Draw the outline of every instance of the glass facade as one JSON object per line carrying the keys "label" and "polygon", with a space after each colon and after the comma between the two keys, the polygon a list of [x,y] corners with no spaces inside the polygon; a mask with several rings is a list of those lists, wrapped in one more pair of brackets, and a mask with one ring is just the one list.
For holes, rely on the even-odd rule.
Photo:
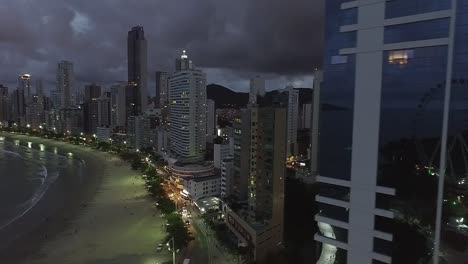
{"label": "glass facade", "polygon": [[[428,44],[413,47],[407,45],[400,49],[384,50],[383,45],[404,42],[449,38],[450,17],[438,18],[383,27],[382,54],[382,71],[380,92],[380,111],[378,120],[378,161],[376,174],[376,188],[385,188],[375,191],[374,204],[375,211],[370,214],[375,232],[370,250],[375,254],[370,257],[374,263],[429,263],[434,239],[439,166],[447,69],[448,45],[432,46]],[[360,17],[361,7],[341,10],[341,4],[348,1],[328,0],[326,6],[324,77],[321,92],[319,175],[330,179],[320,185],[319,197],[327,198],[319,203],[320,216],[346,223],[353,221],[351,210],[360,206],[353,203],[352,182],[353,133],[367,133],[355,129],[355,82],[360,71],[356,68],[359,64],[358,54],[340,54],[340,49],[357,47],[357,31],[340,32],[340,26],[356,24]],[[468,195],[468,66],[468,4],[464,1],[458,1],[453,68],[449,121],[447,164],[444,196],[442,237],[460,238],[463,232],[468,233],[468,202],[464,197]],[[451,0],[394,0],[385,2],[385,19],[447,10],[451,9]],[[345,233],[348,242],[353,243],[352,238],[348,236],[349,230],[329,225],[342,238]],[[450,263],[458,261],[455,256],[444,254],[445,260]],[[449,247],[455,247],[449,239],[442,242]],[[348,252],[348,259],[353,255]]]}

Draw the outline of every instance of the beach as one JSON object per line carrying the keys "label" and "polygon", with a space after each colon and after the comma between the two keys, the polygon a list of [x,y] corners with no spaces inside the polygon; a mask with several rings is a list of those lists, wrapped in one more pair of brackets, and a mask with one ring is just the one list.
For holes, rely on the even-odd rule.
{"label": "beach", "polygon": [[[37,264],[66,263],[144,263],[162,263],[172,259],[166,249],[161,252],[156,252],[156,246],[164,240],[166,234],[164,230],[165,219],[161,218],[159,213],[144,187],[144,182],[139,172],[131,170],[129,165],[113,154],[105,153],[86,147],[50,140],[4,133],[0,135],[7,137],[58,148],[63,153],[72,153],[75,158],[82,159],[85,165],[85,173],[84,182],[75,188],[60,190],[50,190],[50,194],[45,195],[44,200],[57,203],[61,205],[32,230],[25,234],[0,253],[0,263],[14,264],[19,263]],[[55,197],[64,197],[62,201],[55,201]],[[57,196],[59,192],[64,192],[63,196]],[[60,182],[68,179],[59,179]]]}

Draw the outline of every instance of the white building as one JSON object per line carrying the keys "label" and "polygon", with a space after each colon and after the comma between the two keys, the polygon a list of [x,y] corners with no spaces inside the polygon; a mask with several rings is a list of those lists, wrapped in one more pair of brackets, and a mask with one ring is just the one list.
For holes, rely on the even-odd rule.
{"label": "white building", "polygon": [[214,167],[220,169],[222,161],[226,158],[233,155],[234,143],[234,142],[233,138],[230,138],[228,142],[216,143],[213,146],[214,163]]}
{"label": "white building", "polygon": [[63,108],[74,105],[72,95],[74,95],[74,76],[73,63],[68,61],[62,61],[58,63],[56,78],[57,85],[56,90],[59,95],[60,99],[60,107]]}
{"label": "white building", "polygon": [[221,163],[221,197],[226,197],[234,195],[234,193],[233,186],[234,188],[233,178],[234,160],[232,157],[228,157],[224,159],[223,159]]}
{"label": "white building", "polygon": [[[203,160],[206,148],[206,74],[190,67],[186,69],[182,67],[183,69],[174,73],[171,77],[169,82],[170,92],[170,112],[169,116],[171,151],[179,160],[194,161]],[[188,61],[187,55],[184,53],[179,61],[183,65]]]}
{"label": "white building", "polygon": [[207,123],[207,128],[206,132],[207,136],[215,135],[216,133],[216,128],[217,118],[215,108],[215,101],[210,99],[208,99],[207,102],[207,111],[206,116],[207,114],[207,118],[206,125]]}
{"label": "white building", "polygon": [[299,97],[299,91],[295,89],[291,86],[287,87],[288,93],[288,116],[287,139],[287,157],[296,156],[298,151],[297,148],[297,141],[298,119]]}
{"label": "white building", "polygon": [[211,175],[213,176],[201,177],[194,177],[184,182],[184,189],[181,194],[193,201],[206,197],[215,196],[220,195],[221,189],[221,175]]}
{"label": "white building", "polygon": [[125,95],[127,84],[126,82],[119,82],[111,86],[110,90],[111,94],[111,126],[118,127],[125,126],[126,120],[126,107],[125,102],[126,98]]}

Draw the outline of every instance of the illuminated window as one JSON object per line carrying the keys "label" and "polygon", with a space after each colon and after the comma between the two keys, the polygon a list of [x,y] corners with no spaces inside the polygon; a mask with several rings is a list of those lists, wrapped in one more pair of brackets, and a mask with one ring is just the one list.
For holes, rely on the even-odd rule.
{"label": "illuminated window", "polygon": [[408,60],[414,57],[414,50],[398,50],[396,51],[390,51],[389,53],[388,60],[390,64],[398,64],[403,65],[408,63]]}

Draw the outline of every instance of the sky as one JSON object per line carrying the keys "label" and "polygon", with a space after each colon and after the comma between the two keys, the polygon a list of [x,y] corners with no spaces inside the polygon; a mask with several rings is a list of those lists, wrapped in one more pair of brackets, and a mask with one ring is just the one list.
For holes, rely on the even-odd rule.
{"label": "sky", "polygon": [[93,82],[107,86],[116,81],[127,79],[127,32],[135,25],[143,26],[148,44],[149,93],[154,94],[154,71],[159,70],[173,71],[175,58],[185,49],[191,60],[208,74],[208,83],[217,83],[237,91],[247,91],[249,77],[259,74],[267,78],[267,90],[278,89],[290,84],[300,87],[312,87],[313,69],[321,67],[323,32],[323,0],[137,0],[6,0],[0,2],[0,82],[14,89],[18,74],[30,73],[33,80],[42,78],[48,90],[55,88],[55,74],[59,60],[68,60],[74,63],[77,87]]}

